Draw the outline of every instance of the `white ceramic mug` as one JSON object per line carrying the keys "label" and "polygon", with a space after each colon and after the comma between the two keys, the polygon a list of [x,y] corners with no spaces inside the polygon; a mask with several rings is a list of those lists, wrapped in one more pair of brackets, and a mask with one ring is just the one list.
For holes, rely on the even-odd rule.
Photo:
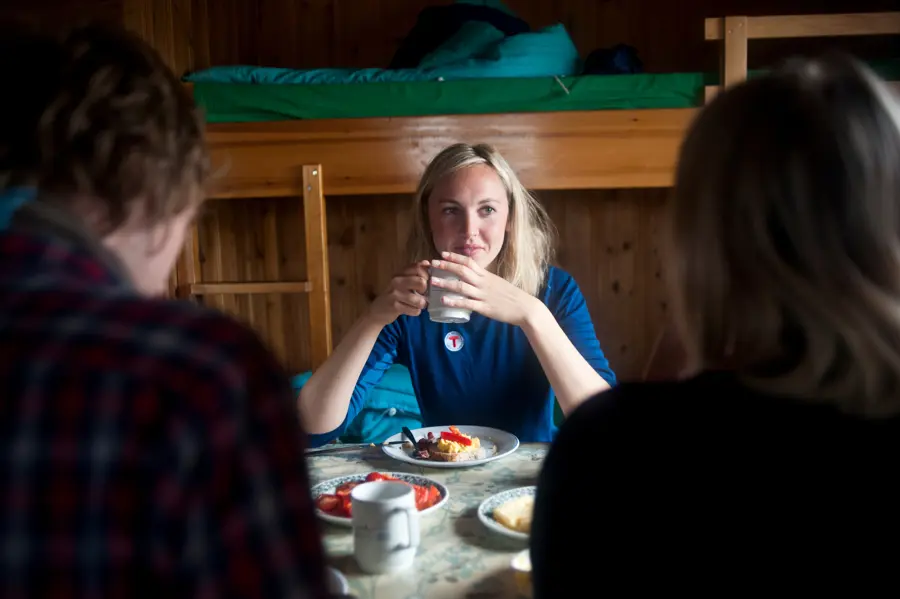
{"label": "white ceramic mug", "polygon": [[354,556],[361,569],[366,572],[375,574],[394,572],[412,566],[420,541],[419,513],[416,507],[414,487],[402,482],[390,481],[377,481],[362,484],[352,489],[351,494],[354,537]]}
{"label": "white ceramic mug", "polygon": [[[455,307],[445,306],[441,299],[443,297],[463,299],[463,296],[448,291],[442,288],[432,286],[429,278],[428,292],[427,293],[429,318],[434,322],[459,324],[469,322],[471,314],[471,310]],[[458,281],[459,277],[445,270],[432,267],[430,275],[435,276],[448,281]]]}

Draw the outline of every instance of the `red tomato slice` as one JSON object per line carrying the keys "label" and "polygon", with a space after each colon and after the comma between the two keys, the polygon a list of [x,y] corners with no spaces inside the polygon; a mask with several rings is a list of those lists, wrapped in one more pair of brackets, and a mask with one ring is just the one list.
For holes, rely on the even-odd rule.
{"label": "red tomato slice", "polygon": [[428,490],[428,507],[432,506],[439,502],[441,497],[440,493],[437,487],[433,485],[431,485]]}
{"label": "red tomato slice", "polygon": [[428,492],[426,488],[418,485],[413,485],[415,493],[415,503],[418,510],[422,510],[428,507],[427,501],[428,497]]}
{"label": "red tomato slice", "polygon": [[348,495],[342,498],[341,512],[344,517],[352,517],[352,500]]}
{"label": "red tomato slice", "polygon": [[360,483],[353,482],[349,482],[341,485],[336,489],[335,494],[340,497],[349,496],[352,489],[359,485]]}
{"label": "red tomato slice", "polygon": [[376,472],[370,472],[366,477],[366,482],[372,482],[385,480],[390,481],[400,480],[392,475]]}
{"label": "red tomato slice", "polygon": [[317,508],[327,513],[331,513],[342,503],[338,496],[330,494],[322,494],[316,500]]}
{"label": "red tomato slice", "polygon": [[441,434],[441,438],[448,441],[456,442],[464,446],[468,446],[472,445],[472,440],[457,433],[444,431]]}

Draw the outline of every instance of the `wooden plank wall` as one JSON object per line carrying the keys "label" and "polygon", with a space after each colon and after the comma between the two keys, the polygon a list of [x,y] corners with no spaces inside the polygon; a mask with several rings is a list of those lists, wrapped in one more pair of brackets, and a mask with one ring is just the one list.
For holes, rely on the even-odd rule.
{"label": "wooden plank wall", "polygon": [[[386,66],[405,35],[414,25],[418,12],[425,6],[447,4],[449,0],[120,0],[130,22],[148,33],[178,73],[207,66],[238,63],[293,68]],[[687,0],[682,3],[645,0],[506,0],[506,4],[536,29],[559,21],[565,25],[583,57],[597,48],[623,43],[636,47],[647,71],[658,72],[712,69],[719,67],[715,48],[703,40],[703,19],[732,14],[748,15],[797,14],[896,10],[898,0]],[[770,57],[783,55],[785,43],[766,41],[754,45],[751,62],[766,62]],[[846,42],[851,49],[897,44],[889,41],[857,40]],[[822,43],[807,39],[791,47],[818,49]],[[79,4],[108,4],[116,0],[82,0]],[[36,0],[40,3],[60,3],[66,0]],[[29,0],[7,0],[23,4]]]}
{"label": "wooden plank wall", "polygon": [[[124,23],[155,45],[177,73],[210,66],[236,63],[299,68],[385,66],[422,8],[450,0],[85,0],[73,4],[64,0],[6,0],[0,7],[0,17],[13,15],[52,27],[84,18]],[[560,232],[558,263],[573,274],[583,289],[602,344],[621,378],[638,378],[663,320],[667,303],[660,264],[660,224],[668,190],[629,190],[539,192]],[[715,48],[703,41],[703,18],[728,14],[792,14],[896,9],[896,0],[692,0],[683,4],[643,0],[510,0],[506,3],[535,27],[563,21],[584,57],[595,48],[624,43],[636,46],[647,70],[660,72],[717,68]],[[409,198],[401,196],[335,197],[327,197],[334,338],[336,342],[402,263]],[[203,280],[305,278],[301,213],[298,198],[225,200],[208,203],[200,223]],[[305,296],[213,296],[206,301],[253,325],[295,372],[309,367],[307,302]],[[751,66],[785,50],[776,42],[761,42],[751,49]],[[815,48],[816,40],[802,42]]]}

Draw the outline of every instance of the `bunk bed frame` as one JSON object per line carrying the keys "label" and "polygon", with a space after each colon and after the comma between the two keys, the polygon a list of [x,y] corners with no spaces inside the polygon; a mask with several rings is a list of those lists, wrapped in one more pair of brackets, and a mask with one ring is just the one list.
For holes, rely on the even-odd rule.
{"label": "bunk bed frame", "polygon": [[[683,108],[349,119],[209,124],[207,134],[213,165],[224,174],[214,184],[209,198],[297,197],[304,217],[307,276],[306,281],[201,281],[198,231],[194,226],[177,269],[174,282],[177,295],[184,298],[215,294],[309,293],[311,366],[314,371],[332,352],[332,338],[325,194],[359,195],[413,192],[426,163],[442,148],[457,141],[484,142],[496,146],[516,169],[526,187],[537,190],[671,187],[679,145],[696,109]],[[705,20],[706,40],[723,40],[721,79],[726,87],[747,77],[747,44],[749,39],[900,33],[900,12],[886,13],[768,17],[729,17]],[[705,90],[707,99],[713,96],[719,86]]]}

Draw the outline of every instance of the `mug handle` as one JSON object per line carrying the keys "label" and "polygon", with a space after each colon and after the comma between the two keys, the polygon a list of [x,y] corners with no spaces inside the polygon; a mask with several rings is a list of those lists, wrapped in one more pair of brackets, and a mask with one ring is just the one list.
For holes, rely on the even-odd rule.
{"label": "mug handle", "polygon": [[396,508],[393,513],[401,513],[406,516],[408,527],[408,537],[409,541],[407,545],[403,547],[399,547],[396,549],[406,549],[419,547],[420,541],[420,527],[417,508],[413,507],[414,508]]}

